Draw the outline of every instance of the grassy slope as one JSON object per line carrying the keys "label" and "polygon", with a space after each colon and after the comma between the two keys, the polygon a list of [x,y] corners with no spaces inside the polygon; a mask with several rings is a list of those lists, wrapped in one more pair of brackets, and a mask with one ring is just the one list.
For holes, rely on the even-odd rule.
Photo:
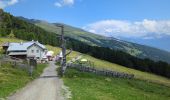
{"label": "grassy slope", "polygon": [[[66,35],[73,38],[83,41],[86,43],[88,43],[92,45],[97,45],[92,42],[86,39],[82,38],[82,36],[85,36],[85,33],[89,39],[90,37],[103,38],[100,36],[91,34],[87,32],[81,31],[78,30],[80,29],[76,29],[66,25],[65,26]],[[56,26],[53,24],[51,24],[47,22],[39,21],[41,22],[36,22],[38,23],[34,24],[50,32],[57,33],[55,34],[60,34],[60,28]]]}
{"label": "grassy slope", "polygon": [[[170,93],[167,91],[170,91],[170,79],[165,78],[160,76],[149,73],[136,70],[128,68],[102,60],[97,59],[93,57],[87,55],[83,55],[83,58],[85,58],[93,62],[94,62],[96,67],[101,69],[103,68],[117,71],[122,72],[131,73],[135,74],[136,79],[132,80],[125,79],[111,78],[102,77],[91,74],[76,72],[75,70],[67,70],[66,74],[64,78],[63,77],[65,85],[69,87],[72,92],[72,100],[166,100],[170,99]],[[57,54],[60,50],[60,48],[59,48],[48,46],[48,48],[56,52]],[[74,57],[78,55],[80,53],[76,52],[74,52],[68,57]]]}
{"label": "grassy slope", "polygon": [[[159,99],[165,100],[169,99],[170,94],[168,94],[169,88],[170,87],[165,87],[170,85],[170,79],[169,79],[159,76],[149,73],[143,72],[136,70],[128,68],[115,64],[105,61],[97,59],[93,57],[87,55],[83,55],[83,58],[85,58],[93,62],[97,68],[104,68],[121,72],[131,73],[135,74],[135,80],[118,79],[110,78],[108,84],[105,77],[99,77],[95,76],[95,78],[93,77],[89,77],[85,78],[81,76],[77,78],[78,74],[74,77],[68,78],[67,75],[64,79],[64,83],[68,86],[69,86],[72,92],[73,96],[73,100],[87,100],[86,97],[89,97],[88,100],[104,100],[102,99],[109,100],[115,100],[113,99],[120,100],[124,99],[128,100],[135,99],[143,100],[141,99],[161,100]],[[53,50],[56,54],[60,52],[60,48],[47,45],[48,50]],[[81,53],[75,52],[74,52],[68,57],[71,58],[76,56]],[[158,85],[160,84],[167,85],[165,86]],[[1,37],[0,39],[3,40]],[[141,81],[144,80],[146,81]],[[152,82],[154,83],[149,83]]]}
{"label": "grassy slope", "polygon": [[126,79],[114,78],[110,78],[99,76],[97,76],[93,74],[86,73],[82,73],[78,71],[72,69],[68,69],[70,70],[67,70],[64,78],[65,85],[69,86],[71,91],[72,91],[72,99],[70,100],[170,100],[170,93],[167,91],[170,91],[170,87],[168,87],[161,85],[156,84],[147,82],[148,81],[144,81],[133,79],[132,80]]}
{"label": "grassy slope", "polygon": [[[106,46],[115,49],[119,48],[119,49],[124,51],[134,56],[145,58],[146,57],[156,61],[160,60],[165,61],[170,63],[170,53],[163,50],[161,50],[151,47],[137,44],[125,41],[120,40],[113,38],[109,38],[95,34],[90,33],[82,30],[83,29],[76,28],[68,25],[62,24],[65,26],[64,30],[66,35],[75,39],[81,41],[90,45],[96,46]],[[47,31],[57,33],[55,34],[60,34],[60,28],[51,23],[46,22],[42,21],[39,21],[35,22],[36,25],[46,30]]]}
{"label": "grassy slope", "polygon": [[0,98],[2,98],[3,96],[3,98],[8,96],[10,94],[14,92],[20,88],[24,87],[26,84],[40,75],[45,67],[46,67],[46,64],[38,64],[37,70],[35,71],[34,71],[32,79],[29,75],[28,72],[29,71],[18,69],[19,68],[14,68],[9,64],[5,64],[1,66],[0,69]]}
{"label": "grassy slope", "polygon": [[143,80],[147,80],[153,82],[165,85],[170,86],[170,79],[160,76],[146,72],[144,72],[137,70],[129,68],[115,64],[102,60],[97,59],[93,57],[86,55],[84,55],[84,58],[86,58],[91,61],[95,63],[95,67],[102,69],[103,68],[117,71],[122,72],[133,74],[135,75],[135,78]]}
{"label": "grassy slope", "polygon": [[[46,45],[47,49],[50,50],[54,51],[54,55],[59,54],[61,52],[61,48],[57,47],[49,46],[51,45]],[[75,57],[79,55],[81,53],[73,51],[72,52],[68,57],[70,59]],[[68,52],[68,51],[67,50],[67,52]]]}
{"label": "grassy slope", "polygon": [[[86,55],[84,55],[83,58],[85,58],[93,62],[94,62],[95,66],[98,68],[103,68],[113,70],[122,72],[131,73],[135,74],[135,77],[142,80],[147,80],[158,83],[170,86],[170,79],[165,78],[160,76],[145,72],[139,71],[134,69],[126,68],[126,67],[111,63],[103,60],[97,59],[93,57]],[[7,41],[15,42],[19,42],[23,40],[14,39],[2,38],[0,38],[0,44],[4,43],[2,42],[9,42]],[[58,54],[59,53],[61,49],[59,47],[55,47],[48,45],[47,46],[48,50],[51,50],[55,52],[55,54]],[[70,54],[72,55],[69,55],[69,59],[73,58],[74,57],[75,57],[81,53],[79,53],[74,51]]]}

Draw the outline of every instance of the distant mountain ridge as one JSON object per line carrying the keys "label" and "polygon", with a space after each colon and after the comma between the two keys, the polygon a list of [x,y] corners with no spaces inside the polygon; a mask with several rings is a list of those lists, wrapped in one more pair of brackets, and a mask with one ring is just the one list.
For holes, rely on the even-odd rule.
{"label": "distant mountain ridge", "polygon": [[63,26],[66,28],[64,28],[66,36],[77,40],[85,43],[89,45],[94,46],[107,47],[112,49],[121,50],[130,54],[137,57],[142,58],[148,58],[152,59],[156,61],[161,60],[161,61],[165,61],[170,63],[170,52],[169,52],[155,48],[147,46],[134,43],[121,40],[111,37],[107,37],[92,33],[91,33],[79,28],[75,28],[75,27],[60,23],[50,23],[46,21],[37,20],[33,19],[29,19],[21,17],[17,17],[19,18],[26,21],[30,23],[32,23],[41,28],[47,30],[45,31],[52,32],[58,34],[60,34],[60,28],[56,26],[59,24],[65,25]]}

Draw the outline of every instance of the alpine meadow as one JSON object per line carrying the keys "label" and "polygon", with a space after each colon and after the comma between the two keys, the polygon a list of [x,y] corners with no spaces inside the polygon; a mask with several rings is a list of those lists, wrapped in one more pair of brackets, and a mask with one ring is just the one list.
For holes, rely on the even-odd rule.
{"label": "alpine meadow", "polygon": [[88,0],[54,0],[50,1],[34,0],[0,0],[0,100],[170,100],[170,46],[170,21],[169,6],[170,2],[167,0],[146,0],[138,1],[134,0],[120,1],[112,0],[108,1]]}

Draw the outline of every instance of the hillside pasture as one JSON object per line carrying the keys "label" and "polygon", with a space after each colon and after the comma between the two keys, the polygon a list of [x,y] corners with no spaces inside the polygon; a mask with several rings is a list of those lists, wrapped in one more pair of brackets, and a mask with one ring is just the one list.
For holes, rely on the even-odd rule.
{"label": "hillside pasture", "polygon": [[94,74],[82,72],[80,72],[74,69],[68,69],[63,79],[66,86],[68,86],[72,93],[72,97],[71,100],[169,100],[170,98],[170,92],[170,87],[165,86],[157,84],[147,81],[140,80],[136,79],[128,79],[116,78],[112,78],[100,76],[98,76]]}
{"label": "hillside pasture", "polygon": [[[137,70],[129,68],[122,66],[112,63],[102,60],[98,59],[95,58],[85,54],[82,54],[82,58],[86,58],[88,60],[92,62],[94,62],[96,68],[103,69],[103,68],[106,69],[115,71],[128,73],[130,74],[134,74],[136,79],[145,80],[156,83],[162,84],[168,86],[170,86],[170,79],[160,76],[150,73],[146,72],[144,72]],[[51,45],[46,45],[47,49],[50,50],[54,51],[54,53],[55,55],[61,52],[61,48],[57,47],[49,46]],[[0,43],[9,42],[19,42],[24,40],[14,39],[4,38],[0,38]],[[81,54],[81,53],[74,51],[67,57],[68,59],[68,60],[73,58]]]}

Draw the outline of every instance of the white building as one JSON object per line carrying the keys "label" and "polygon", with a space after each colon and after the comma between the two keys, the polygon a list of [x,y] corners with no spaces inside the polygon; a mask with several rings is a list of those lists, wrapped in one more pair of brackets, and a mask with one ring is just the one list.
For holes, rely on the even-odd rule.
{"label": "white building", "polygon": [[37,41],[31,41],[29,42],[12,43],[9,43],[7,51],[7,53],[10,57],[11,56],[18,58],[24,58],[22,59],[27,58],[33,58],[40,59],[40,60],[44,57],[47,50],[45,46],[41,44]]}

